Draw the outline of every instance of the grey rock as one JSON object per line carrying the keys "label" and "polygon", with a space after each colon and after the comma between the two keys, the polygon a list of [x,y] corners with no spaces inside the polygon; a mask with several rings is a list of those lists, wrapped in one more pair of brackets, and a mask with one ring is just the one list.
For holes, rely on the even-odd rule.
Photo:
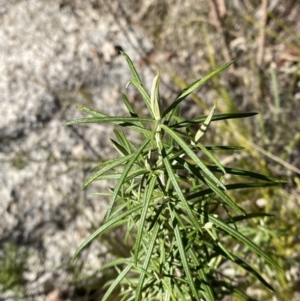
{"label": "grey rock", "polygon": [[[106,183],[98,183],[84,191],[80,190],[82,182],[88,175],[88,169],[100,160],[111,157],[113,152],[109,144],[112,128],[105,125],[82,127],[67,127],[62,125],[67,120],[85,116],[75,110],[75,104],[82,104],[114,115],[121,114],[124,109],[120,102],[119,92],[124,91],[126,82],[132,77],[123,58],[117,55],[120,46],[137,61],[141,56],[134,48],[144,43],[144,49],[152,50],[152,44],[137,27],[134,32],[126,31],[130,36],[130,42],[110,15],[94,8],[89,1],[42,1],[38,0],[16,1],[0,1],[0,100],[0,160],[1,164],[0,183],[0,247],[8,241],[27,249],[30,253],[27,269],[24,273],[25,293],[34,300],[45,300],[46,293],[71,280],[72,275],[67,271],[71,264],[71,259],[80,242],[93,231],[93,224],[100,225],[105,209],[106,201],[90,195],[90,192],[108,188]],[[97,240],[84,254],[83,270],[89,275],[99,268],[106,256],[107,248]],[[134,93],[130,87],[127,92],[133,97]]]}

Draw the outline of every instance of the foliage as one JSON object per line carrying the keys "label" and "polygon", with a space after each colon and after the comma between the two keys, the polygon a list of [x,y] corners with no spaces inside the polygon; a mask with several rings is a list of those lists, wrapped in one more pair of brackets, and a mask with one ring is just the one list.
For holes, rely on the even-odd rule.
{"label": "foliage", "polygon": [[[121,300],[220,300],[226,295],[237,295],[246,300],[252,300],[241,287],[237,276],[230,277],[226,271],[227,263],[233,263],[235,268],[246,272],[271,290],[272,286],[247,261],[244,255],[244,250],[251,250],[261,262],[279,270],[280,266],[259,246],[250,237],[247,221],[259,218],[266,220],[271,215],[264,213],[248,213],[242,207],[242,200],[236,203],[230,195],[232,191],[239,189],[252,189],[277,185],[280,180],[250,171],[225,166],[216,158],[215,153],[221,150],[229,153],[240,151],[243,147],[221,145],[205,146],[201,141],[211,123],[219,121],[253,116],[257,113],[236,113],[215,114],[215,104],[207,116],[184,120],[180,117],[178,105],[188,96],[210,79],[231,65],[227,63],[201,79],[187,86],[166,109],[162,111],[159,90],[160,74],[154,78],[150,95],[146,91],[139,75],[128,56],[122,52],[134,76],[129,82],[139,90],[151,116],[142,117],[137,114],[126,95],[122,93],[122,98],[130,116],[110,116],[79,105],[78,109],[92,116],[66,122],[67,125],[110,122],[118,126],[114,131],[116,138],[111,140],[121,157],[103,162],[93,168],[94,174],[83,183],[83,189],[94,181],[105,180],[116,180],[116,185],[107,192],[96,194],[111,197],[104,223],[79,246],[74,258],[91,242],[98,236],[122,225],[127,226],[125,240],[130,245],[134,241],[129,258],[118,258],[104,265],[103,270],[114,267],[118,273],[118,277],[108,283],[109,287],[102,300],[107,300],[115,289],[119,288]],[[143,139],[140,145],[133,143],[126,135],[122,128],[139,132]],[[193,128],[200,123],[200,127],[195,133]]]}
{"label": "foliage", "polygon": [[3,245],[3,249],[0,255],[0,267],[1,265],[0,274],[0,291],[12,290],[17,293],[21,293],[21,288],[23,277],[23,273],[26,268],[27,263],[26,263],[28,255],[27,251],[25,251],[17,247],[15,244],[7,242]]}

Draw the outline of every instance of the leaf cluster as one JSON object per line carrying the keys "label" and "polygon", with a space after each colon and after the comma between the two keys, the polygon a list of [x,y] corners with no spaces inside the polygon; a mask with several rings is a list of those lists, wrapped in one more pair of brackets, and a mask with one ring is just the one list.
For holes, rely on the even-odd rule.
{"label": "leaf cluster", "polygon": [[[231,63],[227,63],[203,78],[186,87],[166,109],[162,112],[159,94],[159,73],[154,79],[150,95],[146,90],[139,75],[127,54],[122,53],[131,69],[133,77],[129,82],[139,90],[149,111],[149,116],[143,117],[139,116],[125,94],[120,94],[128,111],[129,116],[109,116],[82,106],[77,108],[92,116],[67,122],[67,125],[87,123],[112,123],[117,126],[114,131],[115,137],[111,141],[120,156],[102,163],[93,168],[93,174],[83,183],[83,189],[94,181],[105,180],[116,180],[115,187],[100,195],[109,195],[110,199],[103,225],[82,242],[75,254],[74,259],[91,242],[100,235],[122,225],[126,225],[125,241],[134,241],[129,258],[118,258],[104,265],[102,269],[114,267],[118,272],[118,277],[109,283],[107,291],[102,300],[106,301],[115,289],[120,289],[120,300],[219,300],[225,295],[238,294],[246,300],[252,300],[243,291],[239,290],[236,279],[232,279],[224,274],[221,267],[228,262],[232,262],[249,273],[271,290],[272,286],[240,256],[225,245],[228,240],[235,241],[239,248],[247,247],[273,267],[280,269],[278,264],[239,230],[238,224],[249,219],[268,216],[262,213],[251,214],[246,212],[240,205],[233,201],[227,192],[230,190],[255,188],[276,185],[280,180],[253,172],[223,166],[215,155],[216,151],[221,150],[229,152],[242,150],[240,146],[206,146],[200,141],[212,122],[229,119],[250,117],[257,113],[215,114],[215,105],[208,115],[186,120],[180,117],[178,106],[182,101],[212,77],[229,67]],[[123,129],[128,129],[139,132],[143,138],[139,146],[129,140]],[[229,175],[233,178],[237,177],[238,181],[225,184],[224,175]],[[198,131],[194,133],[193,126],[200,124]]]}

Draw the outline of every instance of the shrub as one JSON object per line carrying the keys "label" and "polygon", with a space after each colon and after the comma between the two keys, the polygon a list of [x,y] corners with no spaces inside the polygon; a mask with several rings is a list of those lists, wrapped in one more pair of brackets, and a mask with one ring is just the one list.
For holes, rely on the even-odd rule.
{"label": "shrub", "polygon": [[[233,190],[263,187],[279,184],[280,180],[250,171],[223,166],[215,156],[215,152],[220,150],[230,152],[242,150],[240,146],[206,146],[200,141],[212,122],[229,119],[250,117],[257,113],[239,113],[215,114],[215,104],[208,115],[186,120],[180,117],[178,105],[189,95],[211,78],[231,65],[227,63],[203,78],[186,87],[166,109],[162,112],[159,93],[160,74],[154,78],[150,95],[146,91],[139,75],[129,57],[122,52],[134,76],[129,82],[138,89],[149,111],[149,116],[143,117],[138,115],[125,94],[121,94],[129,116],[110,116],[79,105],[78,109],[92,116],[67,122],[67,125],[87,123],[112,123],[118,126],[114,131],[116,139],[110,141],[121,156],[99,164],[93,169],[95,173],[84,182],[83,189],[96,180],[116,180],[116,186],[107,192],[101,192],[96,194],[110,197],[105,219],[101,227],[84,240],[76,252],[74,258],[91,242],[100,235],[122,225],[127,226],[125,239],[131,247],[130,258],[118,258],[102,266],[103,270],[114,267],[118,273],[118,277],[108,283],[109,287],[102,300],[107,300],[114,290],[119,290],[120,300],[220,300],[226,295],[236,294],[247,300],[251,300],[239,286],[239,278],[228,276],[225,272],[226,263],[230,262],[247,272],[272,291],[272,287],[243,257],[243,248],[250,249],[265,262],[280,270],[280,266],[261,248],[243,234],[244,221],[251,219],[270,216],[264,213],[247,213],[227,192]],[[143,139],[138,146],[129,139],[121,128],[139,132]],[[192,128],[201,123],[200,128],[195,132]]]}

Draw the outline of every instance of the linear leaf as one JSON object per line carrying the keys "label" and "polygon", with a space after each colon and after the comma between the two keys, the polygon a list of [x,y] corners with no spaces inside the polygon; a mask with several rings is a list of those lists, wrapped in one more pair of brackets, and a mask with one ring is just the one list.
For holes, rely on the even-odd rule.
{"label": "linear leaf", "polygon": [[111,213],[112,208],[117,198],[117,196],[129,172],[132,167],[136,162],[137,159],[140,155],[149,142],[150,140],[149,138],[144,141],[144,142],[132,155],[131,159],[128,162],[122,174],[116,185],[110,202],[107,209],[106,216],[106,220],[108,219]]}
{"label": "linear leaf", "polygon": [[[126,107],[128,111],[132,117],[139,117],[125,94],[121,93],[121,96]],[[146,127],[140,122],[139,122],[137,123],[139,127],[144,128]]]}
{"label": "linear leaf", "polygon": [[[227,184],[226,186],[226,190],[245,189],[261,187],[268,187],[278,185],[277,183],[237,183],[235,184]],[[204,190],[193,193],[186,197],[187,200],[190,200],[198,198],[203,196],[208,195],[213,193],[213,190],[211,189],[204,189]]]}
{"label": "linear leaf", "polygon": [[139,91],[140,92],[143,99],[148,109],[152,116],[153,117],[154,117],[151,107],[150,101],[150,97],[143,86],[144,85],[142,85],[135,80],[133,79],[134,80],[130,80],[129,83],[132,83]]}
{"label": "linear leaf", "polygon": [[121,53],[125,58],[128,65],[133,75],[135,80],[137,80],[141,85],[142,83],[141,79],[133,63],[130,58],[126,53],[121,51]]}
{"label": "linear leaf", "polygon": [[109,268],[114,267],[121,265],[125,265],[125,264],[129,265],[133,264],[132,259],[131,257],[127,258],[117,258],[113,260],[103,263],[99,269],[100,271],[104,271],[104,270]]}
{"label": "linear leaf", "polygon": [[131,265],[129,265],[125,268],[124,269],[113,282],[110,286],[108,290],[107,290],[105,294],[102,298],[101,301],[106,301],[114,290],[117,287],[124,277],[125,277],[132,267],[132,263]]}
{"label": "linear leaf", "polygon": [[257,212],[255,213],[251,213],[244,215],[235,216],[228,219],[224,220],[224,223],[228,224],[233,223],[234,223],[248,219],[260,217],[274,217],[274,215],[266,213],[261,213]]}
{"label": "linear leaf", "polygon": [[[238,176],[249,177],[255,179],[257,179],[267,181],[278,183],[286,183],[286,181],[285,180],[281,180],[273,177],[249,171],[241,169],[232,168],[226,167],[224,167],[225,170],[227,174],[240,175]],[[218,167],[214,166],[207,165],[207,167],[211,170],[215,172],[221,172],[221,171]]]}
{"label": "linear leaf", "polygon": [[131,145],[126,136],[122,130],[118,130],[114,129],[113,131],[115,135],[121,146],[125,149],[126,149],[127,153],[130,154],[131,152],[131,147],[130,147]]}
{"label": "linear leaf", "polygon": [[245,148],[246,147],[238,146],[205,146],[207,150],[217,151],[220,150],[244,150]]}
{"label": "linear leaf", "polygon": [[156,176],[151,176],[150,183],[147,183],[146,189],[143,200],[143,209],[141,213],[138,229],[137,235],[136,236],[136,240],[134,248],[134,260],[135,264],[137,264],[138,256],[139,251],[143,233],[147,230],[145,228],[144,230],[145,221],[147,216],[149,204],[152,199],[152,195],[157,179],[156,181]]}
{"label": "linear leaf", "polygon": [[[151,259],[153,250],[156,240],[159,230],[159,226],[160,226],[157,222],[154,227],[152,232],[153,232],[151,239],[148,246],[147,247],[147,251],[148,249],[146,256],[143,266],[143,270],[146,271],[148,270],[149,263]],[[139,279],[138,286],[136,289],[136,296],[135,301],[139,301],[141,297],[143,286],[146,274],[142,272]]]}
{"label": "linear leaf", "polygon": [[233,254],[230,254],[235,258],[234,262],[246,270],[255,277],[263,284],[268,288],[274,292],[275,292],[274,288],[262,277],[260,273],[255,270],[246,262]]}
{"label": "linear leaf", "polygon": [[80,244],[75,253],[73,257],[73,261],[74,261],[81,251],[91,242],[98,236],[107,230],[122,224],[126,222],[126,217],[132,213],[141,209],[142,208],[142,204],[140,204],[116,216],[108,220],[99,228],[95,231]]}
{"label": "linear leaf", "polygon": [[226,224],[219,219],[210,214],[208,214],[208,219],[213,223],[231,236],[235,238],[251,249],[258,255],[262,257],[276,268],[280,270],[282,270],[282,268],[272,259],[255,244],[241,233],[237,231],[237,230]]}
{"label": "linear leaf", "polygon": [[151,99],[150,97],[151,108],[153,115],[156,120],[160,120],[161,118],[160,98],[159,95],[159,85],[160,75],[158,72],[158,75],[154,78],[151,91]]}
{"label": "linear leaf", "polygon": [[[142,168],[129,173],[127,177],[126,182],[129,182],[130,180],[137,179],[146,174],[149,173],[149,170]],[[115,173],[111,174],[105,174],[97,177],[94,181],[109,180],[118,180],[122,175],[122,173]],[[108,194],[111,195],[112,195],[112,193]]]}
{"label": "linear leaf", "polygon": [[108,116],[104,117],[97,117],[81,118],[69,121],[64,124],[67,125],[81,124],[90,123],[102,123],[111,122],[117,124],[123,123],[142,122],[153,122],[154,120],[150,118],[131,117],[117,116]]}
{"label": "linear leaf", "polygon": [[128,111],[132,117],[138,117],[138,115],[131,104],[126,95],[127,94],[122,93],[120,94],[126,107]]}
{"label": "linear leaf", "polygon": [[172,167],[167,157],[164,157],[163,161],[167,171],[168,175],[175,190],[176,191],[179,198],[182,202],[182,207],[186,210],[188,217],[189,215],[190,220],[194,226],[195,227],[201,232],[201,227],[197,219],[193,213],[188,203],[187,202],[182,190],[179,185],[173,172]]}
{"label": "linear leaf", "polygon": [[164,125],[161,125],[162,129],[164,129],[169,135],[173,137],[175,141],[179,144],[190,158],[194,160],[197,165],[202,169],[203,173],[213,181],[219,186],[223,189],[226,190],[226,189],[222,182],[213,175],[212,173],[202,162],[181,137],[168,127]]}
{"label": "linear leaf", "polygon": [[[234,119],[239,118],[237,119],[251,117],[256,115],[259,113],[254,112],[250,112],[248,113],[233,113],[217,114],[213,115],[211,121],[216,121],[230,119]],[[200,117],[183,121],[176,123],[170,126],[172,128],[179,128],[189,126],[194,124],[203,123],[207,117],[208,116],[202,116]]]}
{"label": "linear leaf", "polygon": [[[130,155],[123,157],[118,158],[111,160],[109,160],[108,164],[106,164],[97,172],[84,181],[82,188],[83,189],[89,185],[90,183],[103,174],[109,170],[110,170],[118,166],[120,166],[131,159],[134,155],[135,154],[130,154]],[[106,161],[105,163],[107,163]]]}
{"label": "linear leaf", "polygon": [[195,136],[195,138],[194,142],[197,143],[202,136],[204,135],[208,128],[213,116],[216,106],[216,104],[215,103],[212,109],[198,131],[197,132]]}
{"label": "linear leaf", "polygon": [[227,194],[218,187],[213,182],[206,178],[205,181],[206,183],[212,190],[214,192],[227,204],[232,208],[238,213],[245,215],[245,211],[242,209],[233,201],[231,199]]}
{"label": "linear leaf", "polygon": [[108,117],[108,115],[101,112],[98,112],[93,110],[81,105],[79,105],[75,107],[77,108],[77,109],[86,113],[95,117]]}
{"label": "linear leaf", "polygon": [[[208,280],[205,273],[203,268],[199,268],[198,270],[198,274],[202,280],[203,280],[201,285],[206,293],[207,298],[207,301],[215,301],[215,298],[212,290],[210,284],[209,286]],[[192,260],[196,266],[200,266],[200,264],[192,248],[188,250]]]}
{"label": "linear leaf", "polygon": [[233,61],[230,62],[225,64],[220,67],[201,79],[196,81],[193,83],[189,85],[183,90],[181,92],[177,97],[173,103],[165,110],[162,116],[164,116],[163,117],[176,107],[177,107],[180,102],[193,92],[200,87],[211,78],[230,66],[233,62]]}
{"label": "linear leaf", "polygon": [[110,139],[110,140],[115,148],[120,154],[120,155],[125,156],[127,156],[129,154],[127,150],[121,145],[119,143],[112,139]]}
{"label": "linear leaf", "polygon": [[[185,252],[181,237],[182,236],[179,229],[179,228],[177,221],[174,228],[174,232],[181,260],[182,265],[188,281],[188,285],[189,285],[193,294],[196,299],[196,300],[200,301],[200,300],[197,289],[196,288],[194,284],[194,280],[191,274],[191,273],[188,262]],[[174,220],[175,217],[174,214],[171,209],[170,212],[171,216]]]}
{"label": "linear leaf", "polygon": [[165,288],[165,295],[166,293],[164,300],[169,301],[171,296],[173,301],[178,301],[178,298],[175,297],[174,293],[175,289],[180,297],[180,300],[185,301],[186,301],[186,299],[180,291],[179,288],[176,290],[177,287],[176,284],[172,285],[165,280],[167,279],[162,278],[161,281],[163,285]]}
{"label": "linear leaf", "polygon": [[224,173],[222,174],[226,174],[226,172],[224,168],[215,156],[210,152],[208,150],[205,146],[200,143],[197,143],[197,145],[204,153],[205,154],[211,159],[213,163],[215,163],[218,168]]}

